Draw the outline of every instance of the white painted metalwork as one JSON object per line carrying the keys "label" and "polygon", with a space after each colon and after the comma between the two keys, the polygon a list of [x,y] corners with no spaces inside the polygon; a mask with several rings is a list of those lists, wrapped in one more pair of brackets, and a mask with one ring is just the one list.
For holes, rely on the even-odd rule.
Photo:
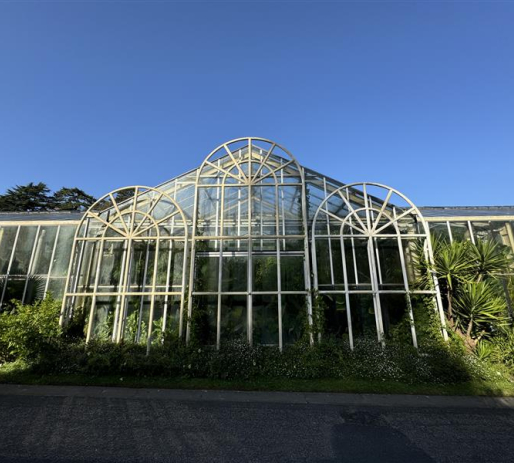
{"label": "white painted metalwork", "polygon": [[[301,295],[305,301],[303,309],[306,315],[311,314],[310,287],[310,273],[304,174],[303,169],[288,151],[276,143],[262,138],[246,137],[224,143],[210,153],[197,171],[193,214],[190,268],[189,275],[188,311],[190,316],[203,304],[213,320],[212,330],[217,334],[212,338],[218,348],[224,337],[235,333],[227,333],[227,327],[223,327],[223,316],[231,317],[230,308],[223,309],[223,300],[234,301],[236,296],[246,296],[246,335],[249,342],[254,342],[257,318],[260,325],[267,323],[274,324],[274,315],[268,321],[264,315],[254,313],[254,305],[258,299],[262,301],[272,296],[271,301],[261,311],[269,307],[276,312],[276,337],[267,341],[272,344],[276,344],[282,349],[284,342],[284,295]],[[283,274],[286,270],[284,262],[289,256],[303,257],[303,286],[290,291],[282,287]],[[276,274],[276,282],[270,288],[257,288],[255,269],[260,258],[267,258]],[[211,259],[217,272],[215,287],[204,290],[206,275],[201,275],[202,264],[209,267]],[[245,274],[230,275],[230,265],[239,262],[244,262]],[[244,287],[228,281],[228,277],[238,279],[247,279]],[[292,240],[303,242],[301,246],[295,247]]]}
{"label": "white painted metalwork", "polygon": [[[136,342],[146,342],[149,349],[157,331],[163,331],[169,323],[169,298],[179,299],[178,313],[175,313],[175,327],[180,335],[182,328],[188,248],[188,229],[186,217],[176,201],[164,192],[150,187],[134,186],[115,190],[97,201],[84,215],[77,228],[72,250],[61,317],[62,324],[80,307],[88,312],[87,341],[95,337],[112,338],[116,343],[129,336]],[[177,259],[181,260],[180,270],[182,275],[180,284],[175,284],[174,274],[170,271],[173,259],[175,268]],[[157,304],[160,312],[156,317]]]}
{"label": "white painted metalwork", "polygon": [[[418,208],[402,194],[392,188],[376,183],[354,183],[336,189],[321,202],[314,216],[312,228],[313,288],[321,297],[328,297],[330,303],[339,295],[344,298],[339,309],[347,313],[343,336],[347,337],[352,348],[356,336],[369,334],[370,324],[369,315],[373,314],[376,337],[382,344],[390,331],[391,317],[396,317],[399,323],[403,316],[409,321],[413,345],[417,347],[417,342],[411,298],[415,294],[432,294],[440,317],[446,338],[444,315],[437,280],[433,275],[433,290],[422,290],[412,287],[406,262],[406,251],[415,245],[416,241],[422,240],[426,257],[432,262],[429,228]],[[403,310],[391,306],[386,300],[393,295],[404,295],[405,301]],[[339,245],[339,251],[342,273],[339,279],[335,278],[335,251],[332,246]],[[371,304],[365,301],[371,296]],[[397,299],[394,305],[402,305]],[[320,268],[325,276],[320,277]],[[330,266],[328,275],[325,269]]]}

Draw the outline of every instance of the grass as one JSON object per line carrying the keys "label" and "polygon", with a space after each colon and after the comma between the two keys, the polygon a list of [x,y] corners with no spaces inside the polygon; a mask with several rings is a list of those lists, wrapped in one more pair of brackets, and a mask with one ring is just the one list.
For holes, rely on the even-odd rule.
{"label": "grass", "polygon": [[514,383],[502,379],[495,382],[474,380],[466,383],[450,384],[411,384],[389,381],[368,381],[349,378],[345,379],[333,379],[329,378],[310,380],[291,379],[285,378],[257,378],[249,380],[228,380],[201,378],[137,377],[103,376],[94,376],[75,374],[53,374],[43,375],[34,373],[24,364],[16,362],[0,365],[0,384],[51,385],[60,385],[151,388],[170,389],[261,391],[318,392],[397,394],[446,395],[489,396],[514,396]]}

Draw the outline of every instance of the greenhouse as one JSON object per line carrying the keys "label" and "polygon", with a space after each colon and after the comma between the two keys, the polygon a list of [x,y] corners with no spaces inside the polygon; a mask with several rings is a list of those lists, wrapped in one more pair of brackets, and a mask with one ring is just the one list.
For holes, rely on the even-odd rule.
{"label": "greenhouse", "polygon": [[86,318],[86,338],[144,343],[150,346],[160,332],[173,331],[188,341],[193,320],[200,320],[202,343],[219,347],[226,340],[238,337],[254,344],[284,346],[301,338],[318,310],[323,310],[327,333],[347,340],[351,347],[357,338],[372,335],[383,344],[394,327],[405,326],[414,346],[418,345],[413,305],[418,298],[431,299],[434,308],[444,325],[444,315],[436,277],[429,289],[417,287],[414,260],[420,251],[429,262],[432,257],[430,234],[473,241],[488,237],[514,249],[514,207],[452,208],[418,208],[402,192],[378,183],[346,184],[301,166],[292,154],[276,143],[262,138],[241,138],[224,143],[205,157],[199,167],[155,187],[132,186],[115,190],[102,197],[87,212],[0,213],[0,303],[4,308],[13,298],[28,303],[49,293],[63,301],[61,323],[80,311]]}

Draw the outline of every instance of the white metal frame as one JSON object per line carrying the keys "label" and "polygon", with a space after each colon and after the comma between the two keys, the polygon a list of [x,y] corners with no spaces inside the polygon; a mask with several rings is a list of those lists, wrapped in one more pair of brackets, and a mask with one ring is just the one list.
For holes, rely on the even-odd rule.
{"label": "white metal frame", "polygon": [[[320,294],[337,294],[344,295],[345,299],[349,342],[352,349],[354,344],[354,334],[352,330],[352,318],[350,298],[351,294],[368,294],[372,296],[375,318],[377,340],[384,344],[384,331],[380,295],[385,294],[405,294],[413,344],[417,348],[417,341],[410,294],[429,294],[433,296],[436,309],[439,314],[445,339],[447,335],[441,298],[437,278],[432,274],[433,290],[422,290],[411,288],[408,277],[404,241],[423,240],[425,256],[429,262],[433,262],[429,228],[418,208],[405,196],[393,188],[377,183],[353,183],[339,188],[327,196],[319,206],[314,216],[312,228],[313,289]],[[340,241],[344,285],[332,288],[320,287],[318,279],[318,268],[316,244],[321,239],[326,239],[329,243],[336,238]],[[384,289],[377,241],[384,238],[397,240],[403,283],[402,288]],[[355,239],[366,241],[370,282],[367,286],[359,289],[355,255]],[[345,240],[349,240],[353,255],[353,268],[348,269],[345,254]],[[406,231],[400,231],[400,219],[410,219],[411,227]],[[404,209],[397,206],[391,201],[396,197],[408,206]],[[350,271],[354,271],[356,284],[350,285],[348,275]],[[344,205],[335,211],[330,211],[331,205],[335,201]],[[334,257],[331,251],[328,264],[332,267]],[[321,233],[321,223],[326,223],[326,233]],[[334,273],[331,267],[332,286],[334,283]],[[373,190],[374,196],[370,195],[369,190]],[[350,287],[356,286],[357,290]]]}
{"label": "white metal frame", "polygon": [[[304,173],[302,168],[291,153],[273,141],[255,137],[243,137],[226,142],[215,149],[204,160],[197,172],[193,216],[188,301],[188,315],[192,316],[194,298],[198,296],[210,296],[217,297],[216,327],[216,345],[219,349],[221,341],[221,300],[224,295],[247,296],[247,341],[253,343],[253,297],[257,294],[277,296],[278,345],[281,350],[283,346],[282,319],[282,296],[289,294],[301,294],[305,296],[308,319],[312,313],[308,234]],[[277,261],[277,289],[258,292],[253,288],[253,257],[259,253],[253,247],[265,240],[274,240],[275,244],[274,254]],[[238,246],[244,243],[246,249],[238,252],[229,252],[231,256],[240,256],[247,258],[247,283],[246,291],[232,292],[222,292],[223,260],[227,253],[223,249],[224,240],[238,240]],[[281,259],[288,253],[283,246],[288,238],[304,241],[302,248],[289,254],[303,257],[304,287],[303,291],[284,291],[281,287]],[[218,284],[217,291],[198,292],[195,286],[195,268],[196,258],[200,255],[218,257]],[[284,188],[296,187],[301,205],[298,218],[301,233],[287,234],[286,216],[291,212],[285,210]],[[200,211],[201,191],[215,190],[214,228],[216,232],[207,236],[202,234],[203,224],[205,220]],[[237,216],[234,233],[225,234],[226,193],[229,188],[237,188]],[[264,207],[274,210],[269,217],[268,226],[273,227],[274,233],[268,234],[263,233]],[[214,243],[214,251],[200,253],[198,246],[199,240],[208,240]],[[263,188],[274,190],[273,200],[266,204],[262,196]],[[259,216],[253,217],[253,202],[258,202],[260,206]],[[254,229],[260,223],[259,231],[255,234]],[[246,206],[246,214],[242,218],[242,211]],[[187,340],[191,334],[188,328]],[[243,189],[247,189],[243,199]]]}
{"label": "white metal frame", "polygon": [[[154,188],[142,186],[119,188],[109,193],[93,204],[84,215],[77,228],[72,250],[61,315],[62,325],[71,316],[78,297],[91,297],[86,339],[88,341],[94,337],[94,319],[98,299],[102,297],[110,297],[116,300],[112,332],[112,340],[119,343],[123,338],[130,297],[140,297],[140,305],[136,342],[142,338],[141,328],[144,299],[149,297],[150,305],[148,320],[147,349],[151,348],[156,297],[164,297],[162,331],[166,328],[167,311],[170,297],[180,297],[179,322],[179,333],[181,335],[183,326],[186,273],[188,254],[188,229],[186,217],[177,202],[163,191]],[[105,245],[109,243],[116,243],[122,247],[119,282],[106,288],[98,287]],[[175,243],[182,243],[182,275],[181,284],[173,287],[171,283],[173,276],[170,271],[171,254]],[[136,283],[131,282],[131,273],[133,269],[136,244],[146,244],[143,280]],[[168,241],[165,283],[157,285],[159,257],[159,249]],[[89,275],[84,279],[89,283],[83,287],[79,284],[83,270]],[[153,270],[149,268],[150,249],[153,245]],[[95,267],[92,291],[89,287],[90,274]],[[84,256],[87,245],[94,247],[89,256]],[[128,199],[118,200],[118,194],[128,194]],[[147,284],[147,276],[150,271],[151,281]]]}

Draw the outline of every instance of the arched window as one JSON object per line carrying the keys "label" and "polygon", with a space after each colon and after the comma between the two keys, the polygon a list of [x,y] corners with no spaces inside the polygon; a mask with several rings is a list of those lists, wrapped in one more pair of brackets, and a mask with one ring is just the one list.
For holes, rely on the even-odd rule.
{"label": "arched window", "polygon": [[411,337],[413,345],[417,346],[412,300],[416,295],[428,294],[433,295],[441,316],[440,298],[436,279],[433,290],[422,290],[413,286],[415,278],[412,262],[416,247],[421,243],[427,258],[432,258],[428,227],[417,207],[401,193],[389,187],[374,183],[356,183],[339,188],[322,201],[314,217],[312,232],[312,250],[314,277],[313,286],[325,303],[328,332],[347,339],[352,347],[356,338],[372,335],[382,342],[393,334]]}
{"label": "arched window", "polygon": [[188,233],[184,215],[176,202],[163,192],[150,187],[136,186],[115,190],[97,201],[86,213],[79,224],[75,237],[63,305],[63,322],[73,314],[86,317],[87,340],[98,338],[118,342],[124,339],[134,342],[151,344],[158,334],[168,328],[182,332]]}
{"label": "arched window", "polygon": [[195,203],[193,221],[192,252],[189,291],[189,311],[202,318],[202,342],[219,346],[226,338],[245,337],[249,342],[281,346],[299,339],[310,305],[310,280],[304,181],[303,170],[289,152],[274,142],[260,138],[240,138],[221,145],[208,155],[197,172]]}

